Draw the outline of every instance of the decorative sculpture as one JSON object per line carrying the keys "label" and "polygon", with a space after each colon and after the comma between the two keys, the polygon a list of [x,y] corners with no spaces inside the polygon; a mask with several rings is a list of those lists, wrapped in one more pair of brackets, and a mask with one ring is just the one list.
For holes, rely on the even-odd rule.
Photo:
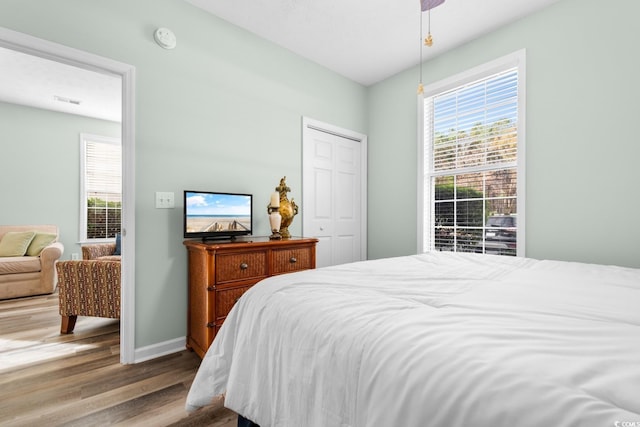
{"label": "decorative sculpture", "polygon": [[279,212],[281,217],[280,234],[285,239],[291,237],[288,227],[290,226],[294,218],[294,216],[298,214],[298,207],[292,198],[290,202],[287,197],[287,193],[291,191],[289,187],[286,184],[286,175],[280,181],[280,185],[274,189],[279,193]]}

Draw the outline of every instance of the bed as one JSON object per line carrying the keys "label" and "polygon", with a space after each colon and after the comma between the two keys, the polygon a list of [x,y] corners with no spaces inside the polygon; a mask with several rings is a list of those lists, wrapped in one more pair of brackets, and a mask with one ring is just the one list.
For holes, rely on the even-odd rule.
{"label": "bed", "polygon": [[236,303],[201,364],[185,402],[190,411],[210,404],[213,398],[224,395],[225,406],[263,427],[273,426],[320,427],[369,427],[478,426],[485,427],[595,426],[640,426],[640,269],[478,254],[434,252],[426,254],[361,262],[272,277],[257,284]]}

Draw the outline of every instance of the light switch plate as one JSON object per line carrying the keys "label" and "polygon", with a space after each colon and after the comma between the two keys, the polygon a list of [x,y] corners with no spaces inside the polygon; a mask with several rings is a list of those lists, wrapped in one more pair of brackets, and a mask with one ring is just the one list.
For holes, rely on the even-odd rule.
{"label": "light switch plate", "polygon": [[169,209],[175,207],[174,194],[173,192],[156,192],[155,195],[156,204],[156,208],[161,209]]}

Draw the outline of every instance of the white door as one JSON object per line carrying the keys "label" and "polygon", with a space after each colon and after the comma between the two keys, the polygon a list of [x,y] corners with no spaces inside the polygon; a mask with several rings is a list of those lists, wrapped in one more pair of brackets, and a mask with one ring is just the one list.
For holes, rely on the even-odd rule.
{"label": "white door", "polygon": [[302,205],[303,236],[308,237],[315,237],[319,239],[316,251],[316,266],[321,267],[358,261],[366,259],[366,136],[323,123],[303,118],[303,182]]}

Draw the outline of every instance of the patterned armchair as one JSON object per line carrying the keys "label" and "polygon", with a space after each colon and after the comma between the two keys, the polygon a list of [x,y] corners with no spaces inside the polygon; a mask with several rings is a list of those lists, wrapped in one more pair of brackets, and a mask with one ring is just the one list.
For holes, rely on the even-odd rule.
{"label": "patterned armchair", "polygon": [[87,316],[113,318],[120,318],[121,272],[121,262],[116,260],[83,260],[59,261],[56,265],[58,279],[59,309],[61,317],[61,333],[65,334],[72,333],[78,316]]}
{"label": "patterned armchair", "polygon": [[120,260],[120,255],[113,255],[116,248],[116,243],[100,243],[96,244],[90,244],[81,246],[82,254],[82,259],[85,260],[99,259],[104,260]]}

